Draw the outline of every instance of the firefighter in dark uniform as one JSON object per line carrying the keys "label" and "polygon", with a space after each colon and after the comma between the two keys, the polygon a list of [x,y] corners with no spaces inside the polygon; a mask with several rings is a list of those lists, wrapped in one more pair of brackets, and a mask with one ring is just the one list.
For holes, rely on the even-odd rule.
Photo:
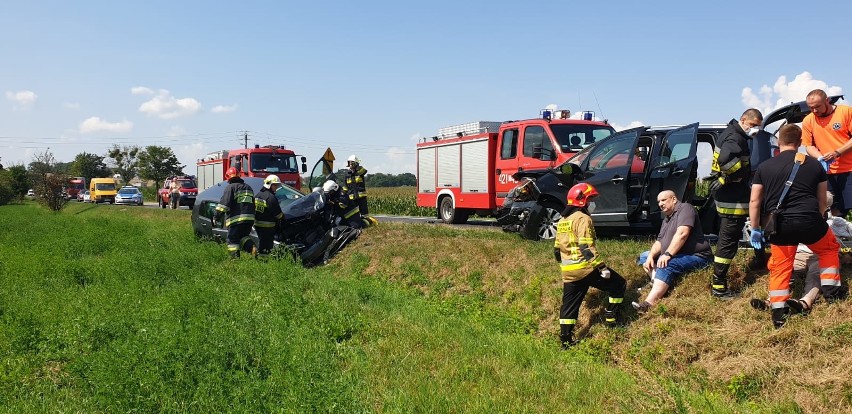
{"label": "firefighter in dark uniform", "polygon": [[555,259],[559,263],[563,282],[563,294],[559,318],[561,347],[565,349],[576,343],[573,334],[582,302],[590,286],[607,292],[610,296],[604,312],[606,325],[612,327],[617,325],[617,310],[621,307],[626,286],[626,280],[615,271],[608,268],[598,254],[595,246],[596,238],[592,219],[590,215],[595,206],[592,199],[599,195],[594,187],[586,183],[581,183],[573,186],[567,193],[567,206],[558,222],[554,248]]}
{"label": "firefighter in dark uniform", "polygon": [[239,258],[241,249],[256,254],[257,249],[250,237],[251,230],[255,220],[254,190],[240,178],[236,168],[230,166],[225,175],[229,184],[225,189],[223,195],[215,209],[217,220],[224,214],[226,218],[224,224],[228,228],[227,243],[227,248],[232,258]]}
{"label": "firefighter in dark uniform", "polygon": [[365,183],[365,177],[367,170],[360,165],[360,161],[355,155],[351,155],[347,160],[347,167],[345,178],[344,192],[348,193],[349,198],[357,204],[359,208],[360,214],[365,216],[368,214],[367,197],[367,193]]}
{"label": "firefighter in dark uniform", "polygon": [[254,226],[259,239],[258,254],[258,258],[262,260],[266,260],[274,245],[274,238],[278,222],[284,217],[283,213],[275,193],[282,184],[280,178],[276,175],[270,175],[265,178],[263,187],[255,198],[255,219]]}
{"label": "firefighter in dark uniform", "polygon": [[334,214],[341,218],[341,223],[357,229],[365,228],[377,224],[376,219],[360,215],[359,205],[352,199],[351,200],[346,191],[341,191],[337,183],[329,179],[323,186],[323,191],[329,196],[329,201],[334,205]]}
{"label": "firefighter in dark uniform", "polygon": [[732,119],[716,141],[711,168],[717,179],[711,184],[711,192],[714,198],[717,211],[721,219],[714,260],[712,282],[712,296],[719,298],[731,298],[733,294],[728,287],[727,274],[731,263],[737,251],[744,226],[749,214],[750,188],[749,184],[751,173],[749,144],[748,140],[757,133],[764,118],[759,110],[752,108],[745,111],[739,120]]}

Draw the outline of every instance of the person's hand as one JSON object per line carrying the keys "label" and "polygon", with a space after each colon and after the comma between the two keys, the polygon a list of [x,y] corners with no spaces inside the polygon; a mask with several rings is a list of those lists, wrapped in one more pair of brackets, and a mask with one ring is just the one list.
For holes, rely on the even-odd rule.
{"label": "person's hand", "polygon": [[753,248],[758,249],[763,249],[764,238],[763,229],[752,229],[750,241]]}
{"label": "person's hand", "polygon": [[822,154],[822,159],[827,162],[829,163],[839,156],[839,153],[836,151],[832,151]]}
{"label": "person's hand", "polygon": [[654,261],[653,256],[649,254],[648,258],[646,260],[643,264],[643,269],[648,273],[649,273],[654,269],[655,265]]}
{"label": "person's hand", "polygon": [[670,256],[666,254],[661,254],[657,262],[657,268],[665,268],[669,262]]}

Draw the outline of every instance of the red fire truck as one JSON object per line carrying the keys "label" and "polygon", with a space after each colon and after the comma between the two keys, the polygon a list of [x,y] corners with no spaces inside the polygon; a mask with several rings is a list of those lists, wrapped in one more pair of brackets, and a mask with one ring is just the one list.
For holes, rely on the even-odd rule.
{"label": "red fire truck", "polygon": [[[255,148],[249,148],[217,151],[210,154],[197,162],[197,176],[198,186],[202,191],[224,180],[224,174],[230,166],[237,168],[241,176],[256,177],[265,177],[271,174],[277,175],[283,183],[299,189],[301,188],[299,160],[293,151],[281,146],[270,145],[264,146],[255,145]],[[307,172],[306,157],[300,157],[301,165],[301,172]]]}
{"label": "red fire truck", "polygon": [[438,218],[448,223],[464,223],[471,213],[491,217],[503,203],[505,197],[518,183],[512,176],[518,171],[542,169],[561,163],[590,144],[613,133],[614,129],[606,122],[595,121],[593,112],[581,112],[582,119],[552,119],[553,111],[543,110],[541,118],[517,121],[497,122],[476,122],[439,129],[439,134],[417,145],[417,172],[418,184],[417,205],[423,207],[436,207]]}
{"label": "red fire truck", "polygon": [[80,191],[86,191],[86,181],[84,177],[71,177],[68,181],[65,189],[66,199],[76,200]]}

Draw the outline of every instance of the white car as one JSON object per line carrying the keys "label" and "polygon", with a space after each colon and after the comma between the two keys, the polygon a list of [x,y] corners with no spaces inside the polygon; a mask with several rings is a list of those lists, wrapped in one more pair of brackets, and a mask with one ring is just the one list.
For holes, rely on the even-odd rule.
{"label": "white car", "polygon": [[27,198],[35,198],[35,194],[33,189],[29,189],[26,195]]}
{"label": "white car", "polygon": [[90,193],[90,192],[91,191],[87,190],[83,192],[82,193],[82,199],[81,201],[85,203],[90,202],[91,202]]}
{"label": "white car", "polygon": [[144,205],[143,196],[140,190],[133,186],[124,186],[117,191],[115,198],[115,205],[123,204],[138,205]]}

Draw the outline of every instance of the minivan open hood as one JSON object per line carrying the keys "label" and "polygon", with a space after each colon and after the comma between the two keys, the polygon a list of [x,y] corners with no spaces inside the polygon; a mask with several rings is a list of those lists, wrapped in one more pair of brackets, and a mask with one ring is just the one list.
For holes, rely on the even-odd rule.
{"label": "minivan open hood", "polygon": [[[778,121],[785,120],[789,123],[801,123],[810,110],[805,101],[791,104],[776,110],[764,117],[763,128]],[[834,104],[839,100],[844,98],[844,95],[829,96],[830,103]]]}

